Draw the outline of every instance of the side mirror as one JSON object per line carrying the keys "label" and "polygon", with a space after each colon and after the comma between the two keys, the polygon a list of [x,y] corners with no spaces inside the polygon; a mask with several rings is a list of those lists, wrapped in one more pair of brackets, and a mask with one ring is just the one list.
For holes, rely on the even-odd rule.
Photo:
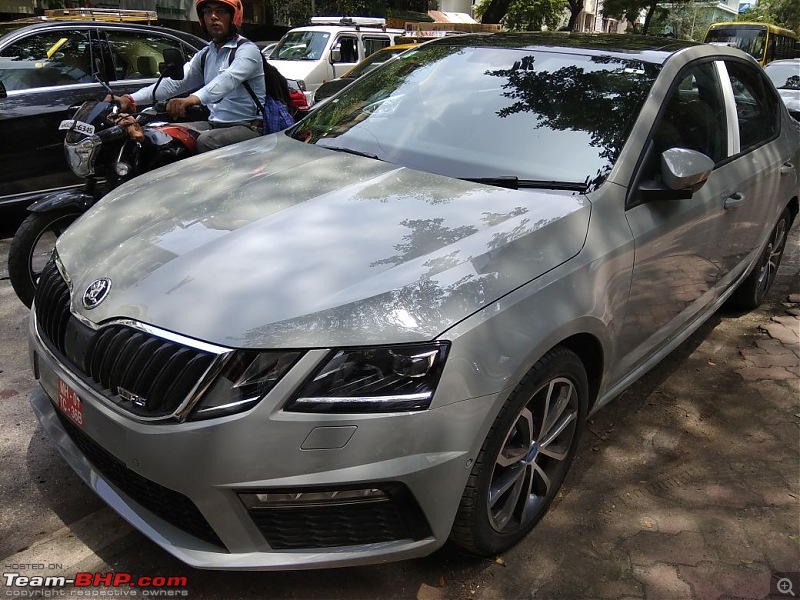
{"label": "side mirror", "polygon": [[161,74],[174,80],[182,80],[184,77],[184,71],[183,69],[185,62],[183,55],[180,51],[174,48],[167,48],[163,50],[164,63],[160,67]]}
{"label": "side mirror", "polygon": [[708,178],[714,167],[714,161],[706,155],[694,150],[679,148],[672,148],[663,152],[661,156],[661,176],[665,184],[672,190],[681,190],[687,188],[697,191]]}
{"label": "side mirror", "polygon": [[330,55],[330,62],[332,63],[336,63],[341,62],[341,53],[340,49],[332,49]]}
{"label": "side mirror", "polygon": [[695,191],[699,190],[708,178],[714,166],[714,161],[704,154],[693,150],[682,148],[672,148],[663,152],[660,157],[660,168],[661,182],[653,180],[642,181],[637,187],[638,198],[642,201],[657,201],[690,199]]}

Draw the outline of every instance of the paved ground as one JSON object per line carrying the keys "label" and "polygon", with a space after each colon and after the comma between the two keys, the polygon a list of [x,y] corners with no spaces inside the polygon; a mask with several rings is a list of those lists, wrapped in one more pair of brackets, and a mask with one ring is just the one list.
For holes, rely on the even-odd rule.
{"label": "paved ground", "polygon": [[[592,419],[576,462],[555,505],[531,536],[504,555],[488,561],[467,557],[448,547],[425,559],[370,567],[299,573],[221,573],[197,571],[186,567],[140,536],[100,502],[65,466],[36,424],[27,402],[33,385],[25,354],[26,313],[11,292],[5,268],[8,240],[0,240],[0,518],[0,558],[4,573],[21,564],[55,564],[49,573],[82,571],[125,571],[140,575],[187,575],[191,598],[401,598],[435,600],[545,598],[560,599],[657,599],[766,598],[775,587],[778,572],[791,572],[792,594],[800,595],[800,250],[800,226],[795,224],[786,256],[768,302],[759,310],[743,315],[722,311],[660,365]],[[4,588],[0,580],[0,596],[20,597],[20,589]]]}

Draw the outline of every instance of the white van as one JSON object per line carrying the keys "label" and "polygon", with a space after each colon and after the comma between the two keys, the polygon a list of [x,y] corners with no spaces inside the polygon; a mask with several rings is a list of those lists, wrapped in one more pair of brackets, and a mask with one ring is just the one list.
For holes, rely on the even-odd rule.
{"label": "white van", "polygon": [[367,56],[380,49],[394,44],[395,38],[405,34],[405,30],[386,28],[386,19],[361,17],[312,17],[311,25],[292,29],[286,33],[267,58],[286,78],[296,80],[305,93],[310,104],[313,100],[313,91],[326,81],[338,77]]}

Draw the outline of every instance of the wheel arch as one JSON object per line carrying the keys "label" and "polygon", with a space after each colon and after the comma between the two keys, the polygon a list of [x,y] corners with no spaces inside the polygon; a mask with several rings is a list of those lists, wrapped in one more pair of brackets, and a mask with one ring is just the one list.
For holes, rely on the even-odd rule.
{"label": "wheel arch", "polygon": [[591,412],[598,398],[604,370],[604,354],[602,345],[599,339],[588,333],[579,333],[562,340],[558,345],[566,347],[577,355],[583,364],[586,371],[589,387],[588,410]]}

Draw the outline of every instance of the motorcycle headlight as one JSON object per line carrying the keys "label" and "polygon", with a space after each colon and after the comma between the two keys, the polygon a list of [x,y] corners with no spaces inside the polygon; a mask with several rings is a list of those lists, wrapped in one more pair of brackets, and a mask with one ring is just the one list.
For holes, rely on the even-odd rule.
{"label": "motorcycle headlight", "polygon": [[77,143],[65,143],[65,152],[69,166],[74,173],[79,177],[84,178],[94,173],[94,167],[95,159],[99,152],[102,143],[99,137],[95,136],[90,136]]}
{"label": "motorcycle headlight", "polygon": [[329,357],[306,383],[294,399],[286,406],[285,410],[295,412],[350,413],[402,412],[424,410],[429,407],[443,370],[449,347],[448,341],[431,343],[394,346],[334,350]]}
{"label": "motorcycle headlight", "polygon": [[244,411],[258,403],[288,371],[302,354],[302,352],[278,352],[236,351],[226,362],[222,370],[194,407],[189,419],[194,420],[212,418]]}

